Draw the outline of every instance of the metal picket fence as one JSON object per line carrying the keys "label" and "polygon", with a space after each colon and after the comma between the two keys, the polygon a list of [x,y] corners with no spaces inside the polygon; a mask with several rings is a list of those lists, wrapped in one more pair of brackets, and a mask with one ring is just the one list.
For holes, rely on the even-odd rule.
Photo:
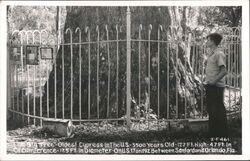
{"label": "metal picket fence", "polygon": [[[129,129],[132,121],[141,120],[140,116],[136,116],[132,114],[142,110],[137,108],[143,106],[145,107],[145,119],[148,123],[148,127],[150,130],[150,121],[156,121],[159,126],[159,120],[164,121],[176,119],[191,119],[187,114],[192,105],[195,110],[200,105],[201,115],[192,118],[204,118],[204,95],[203,86],[205,63],[205,54],[207,49],[205,43],[205,37],[194,32],[190,32],[183,38],[174,37],[180,28],[176,27],[170,27],[166,29],[162,25],[156,26],[138,26],[138,34],[136,38],[131,37],[131,14],[128,8],[125,36],[120,33],[124,30],[121,26],[116,25],[112,36],[110,36],[109,26],[104,26],[105,33],[100,32],[101,27],[97,26],[94,32],[88,26],[84,30],[79,28],[73,29],[67,28],[64,34],[69,36],[69,42],[61,42],[60,40],[48,42],[47,39],[49,34],[45,30],[39,31],[14,31],[11,38],[8,48],[9,61],[8,76],[8,110],[17,116],[21,116],[23,119],[27,118],[27,123],[31,124],[30,118],[36,126],[39,119],[42,126],[42,118],[69,119],[76,122],[87,122],[92,121],[97,122],[110,120],[117,121],[124,120]],[[228,92],[226,101],[229,102],[228,108],[240,104],[241,94],[241,28],[224,28],[225,32],[223,41],[221,45],[227,59],[227,72],[226,81]],[[192,97],[198,97],[194,93],[190,92],[187,99],[187,79],[189,75],[198,81],[202,88],[200,98],[200,102],[195,102],[191,105],[187,105],[187,100],[192,100]],[[184,78],[178,77],[182,68],[187,69],[189,64],[185,62],[184,66],[179,66],[177,62],[181,61],[178,54],[182,44],[183,49],[187,49],[188,57],[192,71],[184,74]],[[179,93],[182,90],[184,94],[184,103],[182,104],[184,111],[179,111]],[[100,106],[106,105],[106,111],[105,118],[101,116]],[[70,114],[65,111],[65,100],[70,100],[69,110]],[[77,110],[75,112],[74,101],[75,94],[79,98]],[[151,34],[152,30],[157,30],[157,39],[151,39]],[[53,96],[50,95],[51,85],[49,79],[53,76]],[[166,96],[162,97],[162,93],[163,83],[166,88]],[[125,110],[123,110],[119,107],[120,99],[122,99]],[[213,31],[206,28],[201,30],[205,34]],[[66,71],[70,76],[70,80],[66,80],[65,75]],[[162,109],[161,100],[165,99],[164,106],[167,108]],[[87,110],[83,112],[84,100],[87,105]],[[174,97],[175,101],[170,103],[170,97]],[[147,37],[142,37],[143,32],[147,32]],[[171,91],[170,86],[175,86],[175,91]],[[95,40],[92,39],[91,32],[96,36]],[[73,62],[76,55],[78,58],[78,62]],[[163,79],[162,70],[167,74]],[[79,74],[79,78],[74,78],[75,73]],[[75,93],[74,88],[79,88],[79,92]],[[174,73],[171,72],[171,67],[176,69]],[[83,67],[83,58],[87,63]],[[57,63],[61,63],[59,72]],[[184,79],[184,85],[182,85],[180,79]],[[103,73],[108,77],[104,79],[102,76]],[[94,117],[91,111],[95,111],[96,115]],[[66,60],[69,66],[65,69]],[[170,113],[173,109],[175,117]],[[105,38],[101,38],[100,34],[105,35]],[[49,103],[53,98],[53,105]],[[77,72],[74,67],[77,63]],[[67,98],[65,93],[70,93]],[[111,105],[111,100],[116,103]],[[152,80],[152,74],[156,78]],[[168,35],[165,39],[163,34]],[[76,86],[74,82],[78,82],[77,87]],[[103,95],[106,95],[105,102]],[[104,89],[108,89],[105,94]],[[58,99],[60,93],[62,97]],[[60,109],[61,114],[57,114]],[[79,40],[75,43],[73,40]],[[121,90],[122,87],[127,90]],[[113,76],[111,72],[115,73]]]}

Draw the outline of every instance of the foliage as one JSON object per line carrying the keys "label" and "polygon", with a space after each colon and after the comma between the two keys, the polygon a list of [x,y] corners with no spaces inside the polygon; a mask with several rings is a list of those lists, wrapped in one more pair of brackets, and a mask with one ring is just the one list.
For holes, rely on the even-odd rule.
{"label": "foliage", "polygon": [[[15,30],[21,30],[19,31],[26,30],[32,30],[30,31],[38,30],[42,31],[41,30],[45,29],[51,37],[49,38],[52,39],[54,38],[51,36],[56,36],[56,7],[52,6],[9,6],[8,9],[8,26],[9,24],[8,33],[10,34]],[[62,17],[61,15],[60,20],[63,26],[63,22],[65,21],[63,16]],[[62,6],[62,15],[66,15],[65,14],[65,8],[64,10]]]}
{"label": "foliage", "polygon": [[240,6],[225,6],[211,7],[209,6],[205,7],[205,6],[199,8],[199,14],[198,21],[199,25],[210,26],[223,26],[236,27],[241,26],[242,12],[242,7]]}

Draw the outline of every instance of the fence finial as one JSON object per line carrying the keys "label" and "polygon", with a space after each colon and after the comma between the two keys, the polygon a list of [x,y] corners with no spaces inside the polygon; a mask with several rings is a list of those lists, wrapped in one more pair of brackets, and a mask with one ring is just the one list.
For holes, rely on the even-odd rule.
{"label": "fence finial", "polygon": [[116,31],[118,34],[118,24],[115,25]]}
{"label": "fence finial", "polygon": [[75,33],[79,32],[79,42],[81,42],[81,30],[78,26],[75,31]]}
{"label": "fence finial", "polygon": [[[48,34],[46,30],[44,29],[42,30],[41,31],[41,36],[42,38],[42,33],[46,33],[47,37],[48,35]],[[41,44],[43,42],[41,37]],[[45,41],[46,43],[46,40]]]}
{"label": "fence finial", "polygon": [[[25,36],[25,34],[29,35],[27,34],[31,32],[32,31],[25,31],[23,30],[19,32],[18,35],[20,34],[21,35],[20,40],[21,38],[21,44],[23,44],[23,32]],[[34,39],[34,37],[32,38]],[[34,41],[35,40],[33,40],[33,41]]]}
{"label": "fence finial", "polygon": [[[39,41],[41,44],[41,32],[38,30],[34,30],[33,33],[33,38],[35,38],[35,33],[37,32],[39,35]],[[35,40],[34,41],[35,43]]]}
{"label": "fence finial", "polygon": [[149,36],[151,34],[152,28],[152,24],[149,25],[149,31],[148,29],[149,32]]}
{"label": "fence finial", "polygon": [[87,27],[89,26],[85,27],[85,33],[89,32],[89,27]]}
{"label": "fence finial", "polygon": [[139,29],[141,32],[142,28],[142,24],[139,25]]}
{"label": "fence finial", "polygon": [[18,33],[18,35],[20,31],[19,30],[15,30],[12,32],[12,36],[16,33]]}
{"label": "fence finial", "polygon": [[149,25],[149,30],[152,30],[152,24]]}
{"label": "fence finial", "polygon": [[[33,36],[33,33],[32,31],[28,30],[29,31],[25,31],[26,35],[26,40],[28,45],[29,44],[28,40],[29,42],[29,33],[31,33],[32,35]],[[33,37],[32,38],[33,44],[34,42],[34,37]],[[21,32],[22,32],[22,31],[21,30]]]}
{"label": "fence finial", "polygon": [[105,28],[106,32],[108,32],[108,25],[106,23]]}
{"label": "fence finial", "polygon": [[67,28],[65,32],[67,34],[69,31],[70,33],[70,41],[72,44],[72,30],[69,28]]}
{"label": "fence finial", "polygon": [[96,32],[99,32],[99,26],[97,24],[96,28]]}
{"label": "fence finial", "polygon": [[130,14],[131,10],[130,12],[130,8],[131,7],[127,6],[127,12],[129,12]]}
{"label": "fence finial", "polygon": [[78,32],[81,33],[81,30],[78,26],[75,31],[76,34]]}
{"label": "fence finial", "polygon": [[160,33],[162,30],[162,25],[159,25],[158,32],[158,40],[160,40]]}

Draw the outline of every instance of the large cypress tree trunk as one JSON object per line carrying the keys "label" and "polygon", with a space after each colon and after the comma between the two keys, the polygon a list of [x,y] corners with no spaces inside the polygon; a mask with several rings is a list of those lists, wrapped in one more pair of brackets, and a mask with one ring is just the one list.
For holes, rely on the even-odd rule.
{"label": "large cypress tree trunk", "polygon": [[[177,7],[131,7],[131,21],[132,39],[138,39],[139,24],[142,24],[142,39],[148,39],[148,29],[150,24],[153,26],[151,34],[151,40],[158,40],[158,28],[160,24],[164,27],[159,37],[163,40],[171,39],[171,43],[160,43],[160,112],[159,117],[166,118],[169,111],[171,118],[183,118],[185,111],[185,99],[187,107],[187,116],[189,116],[195,107],[198,111],[201,106],[199,105],[201,92],[200,80],[196,78],[190,65],[190,44],[189,46],[186,39],[186,30],[185,19],[187,18],[185,8],[181,17]],[[126,40],[126,7],[67,7],[67,15],[64,30],[64,43],[70,42],[70,35],[65,33],[67,28],[71,28],[73,32],[73,42],[79,42],[78,33],[75,33],[75,29],[79,26],[82,30],[82,36],[81,38],[83,42],[89,41],[84,30],[87,25],[91,32],[90,41],[97,41],[97,36],[96,27],[98,24],[100,31],[100,41],[107,39],[107,33],[104,26],[108,25],[109,40],[115,40],[117,35],[115,25],[119,25],[119,40],[125,40]],[[119,79],[118,106],[116,102],[117,95],[116,90],[116,70],[117,66],[116,61],[117,60],[116,53],[117,48],[116,43],[109,43],[110,59],[110,88],[109,111],[107,111],[108,72],[107,53],[107,43],[101,42],[99,48],[100,67],[99,78],[100,95],[99,99],[100,109],[100,118],[116,117],[116,113],[120,117],[126,114],[126,46],[125,41],[119,42]],[[61,45],[56,58],[56,66],[54,65],[49,77],[49,102],[51,109],[50,114],[54,116],[54,77],[55,67],[57,70],[57,116],[62,118],[62,100],[63,94],[62,90],[63,86],[62,81],[62,62],[64,61],[64,78],[65,82],[64,86],[65,92],[64,96],[65,118],[70,118],[71,94],[71,83],[70,85],[71,65],[71,50],[70,45]],[[91,72],[90,76],[91,80],[90,103],[91,111],[88,111],[88,54],[89,48],[88,44],[81,44],[81,51],[82,53],[81,68],[82,73],[81,80],[82,87],[80,100],[82,105],[81,110],[82,118],[88,118],[88,113],[90,113],[90,118],[97,118],[97,76],[97,44],[93,42],[90,46],[91,58],[90,57],[91,68]],[[147,87],[148,71],[150,65],[150,107],[157,114],[158,75],[157,66],[154,61],[157,60],[158,44],[157,42],[150,43],[150,64],[148,64],[148,53],[149,43],[141,41],[141,46],[141,103],[145,103],[147,96],[149,92]],[[79,118],[79,83],[80,79],[79,74],[79,45],[72,45],[73,51],[73,112],[74,118]],[[139,42],[132,40],[132,64],[131,94],[137,102],[139,100],[138,87],[139,69],[138,64]],[[180,26],[181,30],[176,31],[168,29],[171,26]],[[169,99],[167,96],[167,81],[169,78]],[[170,111],[167,110],[167,100],[169,100],[170,107]],[[178,117],[176,113],[176,99],[178,104]],[[168,64],[169,66],[169,75],[167,75]],[[45,101],[47,96],[45,91],[44,99]],[[44,87],[46,92],[47,82]],[[64,59],[61,56],[64,52]],[[178,98],[177,100],[176,96],[176,89]]]}

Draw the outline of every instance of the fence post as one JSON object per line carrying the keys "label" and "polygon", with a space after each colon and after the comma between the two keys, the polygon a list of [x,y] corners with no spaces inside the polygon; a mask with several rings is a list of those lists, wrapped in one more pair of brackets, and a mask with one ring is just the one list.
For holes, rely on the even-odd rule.
{"label": "fence post", "polygon": [[14,107],[11,107],[11,91],[12,87],[11,82],[13,81],[11,77],[12,72],[11,67],[10,58],[10,54],[12,54],[14,53],[10,53],[11,47],[12,43],[11,45],[11,40],[10,35],[8,35],[7,48],[7,75],[8,73],[7,80],[7,119],[9,116],[9,112],[8,110]]}
{"label": "fence post", "polygon": [[127,43],[127,59],[126,70],[127,68],[126,75],[126,107],[127,115],[126,119],[127,123],[127,129],[130,130],[130,116],[131,98],[131,14],[130,9],[131,8],[127,7],[127,12],[126,17],[127,21],[126,26],[127,30],[126,35]]}
{"label": "fence post", "polygon": [[[20,35],[21,41],[21,46],[20,50],[22,51],[20,51],[21,57],[21,87],[20,85],[21,89],[21,106],[22,110],[21,108],[22,113],[24,113],[24,105],[23,92],[23,88],[24,90],[23,85],[23,77],[24,69],[23,54],[23,46],[24,48],[23,40],[23,36],[22,32],[20,32],[21,36]],[[22,120],[24,124],[24,115],[22,115]]]}

